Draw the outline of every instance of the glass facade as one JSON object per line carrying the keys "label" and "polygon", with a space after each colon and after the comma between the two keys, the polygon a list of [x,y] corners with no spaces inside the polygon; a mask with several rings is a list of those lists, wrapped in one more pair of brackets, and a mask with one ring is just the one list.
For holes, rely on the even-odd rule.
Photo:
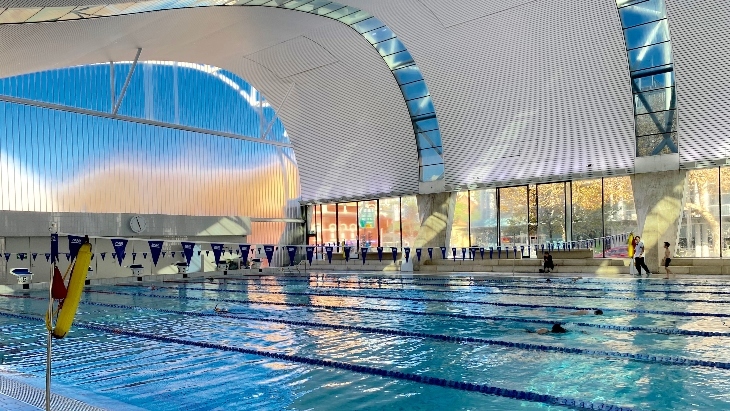
{"label": "glass facade", "polygon": [[[213,66],[199,64],[157,61],[145,61],[137,64],[117,111],[117,115],[257,138],[266,132],[265,140],[290,143],[283,125],[275,115],[275,110],[257,90],[235,74]],[[8,96],[111,114],[113,110],[113,100],[118,101],[132,63],[120,63],[79,66],[23,75],[0,79],[0,95]]]}
{"label": "glass facade", "polygon": [[670,37],[664,0],[617,0],[626,45],[634,99],[636,150],[637,157],[674,153],[678,152],[676,129],[676,96],[674,86],[674,73]]}
{"label": "glass facade", "polygon": [[346,245],[358,248],[365,247],[371,248],[380,247],[413,247],[420,227],[420,223],[417,204],[415,195],[357,202],[315,205],[310,206],[307,215],[311,218],[308,222],[310,237],[309,244],[338,246],[337,251],[341,251],[341,246]]}
{"label": "glass facade", "polygon": [[158,0],[148,0],[109,5],[87,6],[16,8],[0,9],[0,24],[7,24],[31,22],[48,22],[116,16],[172,9],[220,6],[259,6],[293,10],[325,17],[338,21],[350,27],[364,37],[382,57],[392,72],[400,88],[407,105],[413,126],[419,152],[420,181],[431,181],[443,179],[443,164],[441,139],[434,106],[431,97],[420,70],[406,47],[397,37],[393,31],[377,18],[366,12],[357,8],[334,2],[318,0],[184,0],[180,1]]}
{"label": "glass facade", "polygon": [[[604,243],[603,238],[637,231],[637,216],[635,210],[631,178],[626,176],[590,180],[474,190],[453,193],[454,206],[448,247],[526,247],[550,244],[560,249],[567,242],[582,242],[582,248],[594,243],[596,257],[626,257],[626,245]],[[377,227],[379,247],[414,247],[420,224],[416,196],[398,197],[352,203],[328,204],[310,206],[316,215],[318,210],[324,216],[321,231],[315,228],[316,241],[310,243],[324,245],[336,245],[336,238],[354,246],[350,239],[359,238],[357,246],[377,247],[372,227]],[[353,227],[351,210],[358,209],[359,223]],[[370,219],[372,209],[377,209],[377,221]],[[727,180],[727,191],[730,198],[730,180]],[[340,235],[333,232],[339,225]],[[730,210],[726,216],[730,221]],[[730,222],[727,229],[730,233]]]}
{"label": "glass facade", "polygon": [[[721,236],[721,203],[722,192],[721,176],[727,178],[728,174],[725,169],[713,168],[707,169],[689,170],[686,177],[684,195],[684,208],[682,214],[677,252],[679,256],[692,257],[721,257],[721,248],[725,248],[725,242]],[[723,230],[727,231],[730,227],[725,226]]]}

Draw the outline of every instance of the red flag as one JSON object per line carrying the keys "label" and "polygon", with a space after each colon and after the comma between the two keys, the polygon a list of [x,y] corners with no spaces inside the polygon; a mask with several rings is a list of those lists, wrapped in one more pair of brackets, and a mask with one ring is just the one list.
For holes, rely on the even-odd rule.
{"label": "red flag", "polygon": [[64,282],[62,275],[58,267],[56,265],[54,268],[54,275],[52,287],[51,292],[53,299],[60,300],[65,299],[67,295],[67,289]]}

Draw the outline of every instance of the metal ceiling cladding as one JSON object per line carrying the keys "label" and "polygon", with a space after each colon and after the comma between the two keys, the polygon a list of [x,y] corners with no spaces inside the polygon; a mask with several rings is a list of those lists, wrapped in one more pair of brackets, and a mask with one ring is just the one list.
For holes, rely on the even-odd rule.
{"label": "metal ceiling cladding", "polygon": [[596,176],[633,171],[635,162],[632,94],[627,82],[626,52],[615,2],[568,2],[557,0],[525,1],[518,0],[500,1],[466,0],[458,3],[426,0],[381,1],[342,0],[349,5],[367,7],[368,11],[382,18],[408,48],[428,82],[428,87],[438,112],[439,128],[444,147],[445,183],[447,189],[473,184],[496,186],[523,184],[527,181],[562,181],[590,173]]}
{"label": "metal ceiling cladding", "polygon": [[[394,73],[406,102],[413,125],[413,130],[418,148],[420,177],[421,181],[443,180],[443,150],[440,138],[440,133],[431,131],[428,135],[418,125],[418,121],[431,119],[437,123],[435,111],[429,92],[417,66],[407,48],[384,23],[370,14],[358,8],[334,2],[318,0],[185,0],[180,1],[160,0],[145,1],[111,4],[100,6],[87,5],[74,7],[31,7],[9,8],[0,14],[0,24],[61,21],[126,15],[153,11],[186,8],[218,6],[260,6],[294,10],[325,17],[341,22],[360,33],[378,52],[392,71],[403,69],[418,72],[419,84],[414,85]],[[311,57],[315,54],[302,51],[301,55]],[[326,56],[317,60],[326,60]]]}
{"label": "metal ceiling cladding", "polygon": [[724,0],[707,0],[700,2],[688,0],[666,0],[666,5],[672,37],[672,50],[674,58],[674,69],[677,80],[677,93],[678,129],[680,150],[680,162],[684,164],[730,157],[730,141],[729,137],[730,123],[730,90],[727,86],[730,82],[730,38],[727,34],[730,17],[730,4]]}

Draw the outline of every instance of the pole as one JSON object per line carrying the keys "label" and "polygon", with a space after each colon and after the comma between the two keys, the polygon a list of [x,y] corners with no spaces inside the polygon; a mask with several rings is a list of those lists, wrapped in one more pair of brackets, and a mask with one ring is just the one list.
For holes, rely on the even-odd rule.
{"label": "pole", "polygon": [[[49,320],[48,324],[49,324],[47,335],[47,345],[46,368],[45,411],[51,411],[50,405],[51,393],[51,371],[52,349],[53,310],[53,300],[52,289],[56,263],[55,261],[55,257],[51,251],[51,259],[49,289],[49,302],[47,315]],[[55,232],[53,223],[50,228],[51,233]],[[53,238],[51,240],[53,243]]]}

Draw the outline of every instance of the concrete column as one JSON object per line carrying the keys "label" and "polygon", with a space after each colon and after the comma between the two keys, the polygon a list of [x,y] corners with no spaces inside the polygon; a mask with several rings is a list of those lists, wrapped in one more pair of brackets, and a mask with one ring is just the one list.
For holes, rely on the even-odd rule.
{"label": "concrete column", "polygon": [[449,237],[450,231],[449,217],[450,205],[452,201],[450,193],[423,194],[417,195],[417,202],[419,210],[420,228],[415,243],[415,248],[440,247],[446,245]]}
{"label": "concrete column", "polygon": [[637,216],[639,232],[646,249],[645,260],[647,265],[653,273],[658,271],[663,252],[663,242],[667,241],[672,244],[672,249],[676,250],[676,242],[678,234],[679,222],[681,215],[682,200],[686,171],[678,170],[637,174],[632,177],[632,185]]}

